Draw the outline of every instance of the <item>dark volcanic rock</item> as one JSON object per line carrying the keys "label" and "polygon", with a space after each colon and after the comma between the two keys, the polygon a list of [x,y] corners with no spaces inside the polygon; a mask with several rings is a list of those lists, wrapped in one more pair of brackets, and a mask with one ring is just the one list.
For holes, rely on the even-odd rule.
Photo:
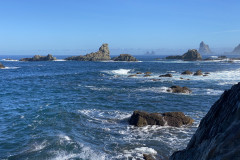
{"label": "dark volcanic rock", "polygon": [[188,70],[181,73],[183,75],[189,75],[194,74],[190,71]]}
{"label": "dark volcanic rock", "polygon": [[199,76],[203,75],[202,71],[200,70],[199,70],[195,72],[194,75],[195,76]]}
{"label": "dark volcanic rock", "polygon": [[191,117],[186,116],[181,112],[176,112],[158,113],[151,113],[140,111],[134,111],[134,112],[129,121],[130,126],[131,125],[134,125],[138,127],[142,127],[148,125],[158,125],[162,126],[167,125],[175,127],[179,127],[183,125],[189,125],[193,123],[193,119],[189,118]]}
{"label": "dark volcanic rock", "polygon": [[0,69],[6,68],[5,67],[1,62],[0,64]]}
{"label": "dark volcanic rock", "polygon": [[74,56],[66,58],[65,60],[69,60],[84,61],[101,61],[108,60],[112,59],[110,57],[110,52],[108,46],[108,44],[103,44],[99,49],[99,51],[93,53],[87,54],[84,56]]}
{"label": "dark volcanic rock", "polygon": [[176,86],[172,86],[166,91],[174,93],[192,93],[192,92],[189,88],[185,87]]}
{"label": "dark volcanic rock", "polygon": [[229,90],[224,92],[220,98],[211,108],[205,117],[201,121],[199,126],[197,130],[191,139],[186,149],[179,151],[175,152],[170,158],[170,160],[231,160],[239,160],[240,158],[240,97],[240,83],[236,84]]}
{"label": "dark volcanic rock", "polygon": [[129,54],[119,54],[121,55],[112,59],[115,61],[138,61],[136,58]]}
{"label": "dark volcanic rock", "polygon": [[202,60],[202,58],[200,54],[196,49],[189,49],[191,50],[187,50],[189,51],[185,53],[181,56],[169,56],[165,58],[167,59],[179,59],[187,61],[191,61]]}
{"label": "dark volcanic rock", "polygon": [[233,51],[231,52],[235,54],[240,54],[240,44],[236,47],[235,47]]}
{"label": "dark volcanic rock", "polygon": [[172,74],[166,74],[165,75],[161,75],[158,77],[172,77]]}
{"label": "dark volcanic rock", "polygon": [[51,61],[56,60],[56,57],[54,57],[50,54],[49,54],[46,56],[35,55],[34,57],[30,58],[23,58],[19,60],[21,61]]}
{"label": "dark volcanic rock", "polygon": [[203,41],[200,43],[199,50],[198,51],[203,54],[207,54],[212,53],[208,45],[206,45]]}

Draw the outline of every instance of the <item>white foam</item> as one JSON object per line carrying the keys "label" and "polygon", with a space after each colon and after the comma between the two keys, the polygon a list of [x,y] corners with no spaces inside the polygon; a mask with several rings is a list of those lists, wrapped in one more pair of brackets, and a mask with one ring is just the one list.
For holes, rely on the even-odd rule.
{"label": "white foam", "polygon": [[20,60],[8,59],[2,59],[2,61],[18,61]]}
{"label": "white foam", "polygon": [[52,60],[55,61],[67,61],[63,59],[55,59],[57,60]]}
{"label": "white foam", "polygon": [[48,145],[46,140],[45,139],[42,143],[38,144],[37,143],[33,144],[31,151],[31,152],[35,151],[39,151],[43,149]]}
{"label": "white foam", "polygon": [[4,67],[6,68],[1,68],[4,69],[17,69],[21,67]]}
{"label": "white foam", "polygon": [[155,155],[157,154],[157,150],[156,152],[153,148],[145,147],[140,147],[138,148],[137,148],[129,150],[124,150],[123,152],[124,154],[122,158],[124,157],[126,158],[141,159],[143,158],[143,154],[148,154]]}
{"label": "white foam", "polygon": [[111,70],[103,71],[103,72],[114,75],[128,75],[128,73],[132,70],[130,69],[118,69],[116,70]]}

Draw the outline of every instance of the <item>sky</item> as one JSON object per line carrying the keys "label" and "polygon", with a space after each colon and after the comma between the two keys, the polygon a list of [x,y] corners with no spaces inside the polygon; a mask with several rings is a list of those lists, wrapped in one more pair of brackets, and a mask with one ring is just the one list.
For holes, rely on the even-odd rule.
{"label": "sky", "polygon": [[0,54],[9,53],[32,53],[40,50],[45,51],[63,51],[92,50],[97,50],[102,43],[108,43],[110,48],[117,49],[129,48],[134,49],[157,49],[162,48],[167,49],[198,48],[200,42],[203,41],[213,48],[235,48],[240,42],[240,22],[239,18],[240,12],[240,0],[100,0],[4,0],[0,0]]}

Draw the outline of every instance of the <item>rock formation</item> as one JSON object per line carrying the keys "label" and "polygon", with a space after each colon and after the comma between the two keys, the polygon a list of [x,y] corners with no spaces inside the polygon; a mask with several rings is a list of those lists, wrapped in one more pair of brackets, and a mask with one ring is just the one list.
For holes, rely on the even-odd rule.
{"label": "rock formation", "polygon": [[203,119],[202,119],[198,128],[188,144],[186,149],[179,151],[175,152],[170,158],[170,160],[221,160],[225,159],[228,160],[240,160],[240,83],[239,83],[235,85],[229,90],[224,92],[218,101],[217,100]]}
{"label": "rock formation", "polygon": [[6,68],[5,67],[1,62],[0,64],[0,69]]}
{"label": "rock formation", "polygon": [[195,72],[194,75],[195,76],[199,76],[203,75],[202,71],[200,70],[199,70]]}
{"label": "rock formation", "polygon": [[188,88],[186,87],[175,86],[171,86],[167,91],[173,93],[188,93],[188,94],[193,92]]}
{"label": "rock formation", "polygon": [[232,52],[234,54],[240,54],[240,43],[237,47],[236,46]]}
{"label": "rock formation", "polygon": [[189,75],[193,74],[191,71],[187,70],[181,73],[183,75]]}
{"label": "rock formation", "polygon": [[157,113],[150,113],[142,111],[134,111],[129,121],[129,122],[130,125],[134,125],[138,127],[142,127],[148,125],[158,125],[162,126],[166,125],[175,127],[179,127],[183,125],[189,125],[193,123],[193,119],[189,117],[184,115],[184,113],[180,112],[175,112]]}
{"label": "rock formation", "polygon": [[129,54],[120,54],[120,56],[116,57],[115,57],[111,60],[118,61],[138,61],[136,58]]}
{"label": "rock formation", "polygon": [[51,61],[56,60],[56,57],[54,57],[50,54],[49,54],[46,56],[35,55],[34,57],[30,58],[23,58],[19,60],[21,61]]}
{"label": "rock formation", "polygon": [[187,50],[189,51],[187,52],[181,56],[177,55],[179,56],[169,56],[165,58],[167,59],[179,59],[187,61],[191,61],[202,60],[201,54],[199,53],[198,52],[196,49],[189,49],[191,50]]}
{"label": "rock formation", "polygon": [[208,54],[212,53],[208,45],[206,45],[203,41],[200,43],[199,50],[198,49],[199,53],[204,54]]}
{"label": "rock formation", "polygon": [[173,77],[172,74],[166,74],[165,75],[161,75],[158,77]]}
{"label": "rock formation", "polygon": [[65,60],[69,60],[84,61],[103,61],[112,59],[110,57],[110,52],[108,46],[108,44],[102,44],[102,45],[99,49],[99,51],[93,53],[87,54],[84,56],[80,55],[82,56],[74,56],[66,58]]}

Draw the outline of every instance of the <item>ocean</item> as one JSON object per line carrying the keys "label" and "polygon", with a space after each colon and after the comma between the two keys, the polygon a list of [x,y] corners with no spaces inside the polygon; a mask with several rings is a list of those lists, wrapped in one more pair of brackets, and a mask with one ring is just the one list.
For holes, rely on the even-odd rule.
{"label": "ocean", "polygon": [[[199,125],[200,121],[223,92],[239,81],[240,73],[240,61],[230,63],[223,61],[197,61],[193,62],[168,60],[158,60],[154,58],[165,56],[135,56],[141,61],[137,62],[101,62],[61,61],[38,62],[0,61],[7,67],[0,70],[0,159],[19,160],[103,160],[115,159],[124,160],[143,159],[143,153],[152,154],[159,158],[166,159],[175,151],[185,148]],[[194,124],[190,126],[184,126],[179,128],[166,126],[148,126],[139,128],[128,125],[128,120],[135,109],[150,112],[163,112],[180,111],[194,119]],[[167,88],[174,85],[185,86],[192,90],[192,94],[176,94],[167,92]],[[180,75],[184,70],[210,72],[209,76]],[[143,77],[143,74],[133,77],[127,77],[137,72],[152,72],[151,77]],[[17,59],[30,56],[0,56],[0,59],[9,58]],[[158,76],[170,72],[174,77],[167,78]],[[153,78],[162,80],[153,82]],[[64,55],[56,57],[62,59]]]}

